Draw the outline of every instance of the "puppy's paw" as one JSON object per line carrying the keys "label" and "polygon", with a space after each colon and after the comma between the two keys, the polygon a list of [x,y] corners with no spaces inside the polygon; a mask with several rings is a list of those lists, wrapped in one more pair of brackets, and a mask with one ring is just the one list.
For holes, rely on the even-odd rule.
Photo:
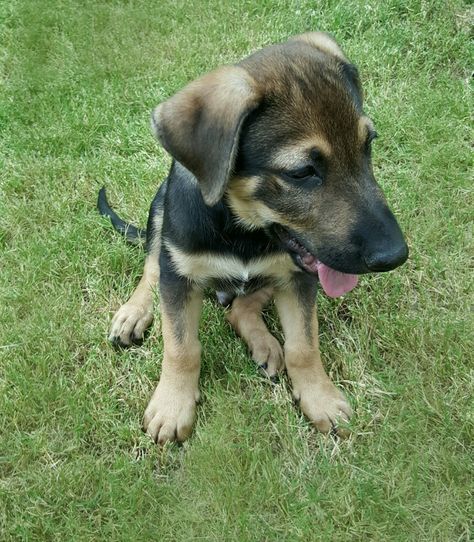
{"label": "puppy's paw", "polygon": [[153,306],[145,306],[135,305],[131,303],[124,303],[116,313],[113,318],[109,336],[109,340],[113,343],[120,346],[129,346],[133,343],[139,342],[143,339],[144,333],[151,324],[153,320]]}
{"label": "puppy's paw", "polygon": [[183,387],[160,381],[145,411],[143,422],[143,428],[151,437],[155,442],[161,445],[168,441],[177,441],[181,442],[187,439],[191,435],[195,417],[196,409],[196,404],[199,399],[199,393],[197,389]]}
{"label": "puppy's paw", "polygon": [[280,344],[276,338],[268,332],[265,333],[259,332],[250,337],[249,344],[250,351],[253,359],[265,375],[272,379],[284,368],[284,360],[282,348]]}
{"label": "puppy's paw", "polygon": [[333,431],[343,437],[348,436],[348,430],[340,426],[348,422],[352,414],[352,410],[348,402],[343,393],[339,391],[333,383],[328,379],[321,382],[301,384],[293,389],[293,396],[298,403],[302,411],[306,416],[319,431],[326,433]]}

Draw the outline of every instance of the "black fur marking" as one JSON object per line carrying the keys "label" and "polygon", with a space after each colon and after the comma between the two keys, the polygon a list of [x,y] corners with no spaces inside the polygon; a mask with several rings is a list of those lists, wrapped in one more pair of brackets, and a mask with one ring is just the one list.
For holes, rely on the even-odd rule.
{"label": "black fur marking", "polygon": [[224,291],[216,291],[216,294],[217,300],[220,305],[224,307],[229,307],[232,303],[235,297],[235,296]]}
{"label": "black fur marking", "polygon": [[186,323],[184,319],[186,312],[186,306],[193,285],[185,278],[178,275],[174,269],[166,249],[162,247],[160,258],[160,300],[165,309],[169,319],[173,326],[173,332],[178,342],[183,342],[185,337],[186,329]]}
{"label": "black fur marking", "polygon": [[362,89],[360,81],[359,74],[357,67],[352,64],[348,63],[341,63],[341,70],[348,87],[350,93],[359,111],[362,111],[363,99]]}
{"label": "black fur marking", "polygon": [[265,230],[261,229],[250,231],[240,224],[229,208],[224,199],[211,207],[205,205],[201,192],[197,183],[190,172],[185,169],[181,164],[174,162],[168,181],[168,186],[165,196],[163,223],[163,231],[165,236],[174,245],[186,252],[197,254],[204,252],[210,252],[219,255],[235,256],[245,262],[257,256],[273,254],[284,252],[281,248],[269,235]]}
{"label": "black fur marking", "polygon": [[293,282],[298,304],[301,308],[304,319],[305,332],[310,343],[315,339],[312,335],[312,320],[314,316],[314,310],[315,310],[318,281],[317,277],[304,273],[294,273],[293,278]]}

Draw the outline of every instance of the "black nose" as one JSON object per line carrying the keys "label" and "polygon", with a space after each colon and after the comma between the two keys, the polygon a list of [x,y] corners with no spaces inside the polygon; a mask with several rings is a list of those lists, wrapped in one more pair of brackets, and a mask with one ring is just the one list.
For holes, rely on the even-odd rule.
{"label": "black nose", "polygon": [[408,246],[404,243],[395,247],[392,246],[385,249],[380,249],[364,257],[366,264],[370,271],[378,272],[391,270],[403,264],[408,259]]}

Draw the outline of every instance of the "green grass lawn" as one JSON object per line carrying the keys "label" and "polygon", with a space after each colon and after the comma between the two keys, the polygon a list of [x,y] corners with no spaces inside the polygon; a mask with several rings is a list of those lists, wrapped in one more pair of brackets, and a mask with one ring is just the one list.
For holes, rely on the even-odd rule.
{"label": "green grass lawn", "polygon": [[[474,11],[460,0],[184,1],[0,0],[0,540],[327,541],[471,541],[473,412],[472,270],[468,247],[472,251],[472,133],[468,128],[473,104],[470,86],[473,52],[470,42]],[[332,300],[319,294],[321,348],[329,374],[346,392],[355,410],[350,440],[338,441],[313,431],[292,405],[287,381],[272,385],[258,375],[242,342],[234,335],[213,299],[206,300],[200,329],[203,348],[202,397],[195,433],[184,446],[168,445],[160,451],[140,429],[141,416],[160,373],[162,342],[156,327],[142,346],[116,352],[106,340],[111,317],[135,286],[142,270],[143,253],[123,241],[95,211],[96,191],[105,183],[114,206],[127,218],[144,225],[149,204],[171,161],[149,133],[149,110],[195,77],[221,64],[233,62],[260,47],[312,28],[332,32],[360,70],[366,93],[366,109],[381,136],[374,145],[375,172],[407,236],[411,251],[409,263],[392,273],[361,278],[360,286],[342,299]],[[271,310],[268,325],[282,338]]]}

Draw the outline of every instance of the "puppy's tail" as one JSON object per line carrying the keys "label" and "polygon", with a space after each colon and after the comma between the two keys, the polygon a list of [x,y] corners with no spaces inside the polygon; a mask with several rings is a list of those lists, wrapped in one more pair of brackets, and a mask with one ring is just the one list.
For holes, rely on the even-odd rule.
{"label": "puppy's tail", "polygon": [[106,194],[105,187],[102,187],[99,191],[97,205],[98,210],[101,215],[109,218],[115,230],[122,234],[129,243],[136,245],[144,244],[146,240],[146,231],[124,221],[120,218],[110,206]]}

